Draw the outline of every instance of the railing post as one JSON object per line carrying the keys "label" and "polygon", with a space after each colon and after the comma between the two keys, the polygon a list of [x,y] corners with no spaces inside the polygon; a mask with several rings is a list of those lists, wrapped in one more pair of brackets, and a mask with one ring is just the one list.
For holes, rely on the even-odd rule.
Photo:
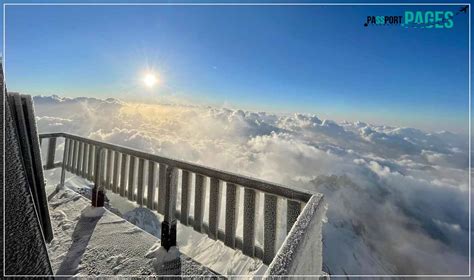
{"label": "railing post", "polygon": [[71,169],[73,170],[71,172],[76,175],[77,175],[77,165],[78,147],[80,142],[76,140],[74,140],[73,145],[74,149],[73,150],[72,165]]}
{"label": "railing post", "polygon": [[61,172],[60,187],[64,186],[65,181],[65,177],[66,167],[69,155],[69,150],[70,140],[67,138],[65,138],[65,145],[63,155]]}
{"label": "railing post", "polygon": [[278,213],[277,211],[278,207],[277,206],[278,199],[276,196],[269,194],[265,194],[264,197],[264,251],[263,262],[267,265],[271,263],[275,255],[276,251],[276,244],[277,222]]}
{"label": "railing post", "polygon": [[165,198],[164,193],[165,193],[166,177],[166,168],[167,168],[166,164],[161,163],[159,164],[158,183],[158,211],[159,213],[163,213],[164,209]]}
{"label": "railing post", "polygon": [[48,146],[48,150],[46,166],[47,169],[52,168],[54,167],[54,163],[56,146],[56,138],[50,138],[49,141]]}
{"label": "railing post", "polygon": [[135,201],[141,206],[145,203],[143,203],[143,199],[144,179],[144,164],[145,160],[143,158],[139,158],[138,163],[138,172],[137,177],[138,175],[137,182],[137,193]]}
{"label": "railing post", "polygon": [[95,183],[94,187],[92,191],[92,206],[95,207],[103,207],[104,205],[105,196],[104,189],[102,185],[103,168],[104,160],[104,150],[96,145],[95,154],[95,164],[94,168],[95,176]]}
{"label": "railing post", "polygon": [[127,170],[127,154],[123,153],[122,154],[121,160],[120,177],[120,195],[121,197],[125,197],[126,192],[126,188]]}
{"label": "railing post", "polygon": [[178,169],[170,166],[166,167],[166,184],[164,190],[164,221],[162,222],[161,233],[161,245],[167,250],[176,245],[176,219],[175,214],[178,178]]}
{"label": "railing post", "polygon": [[199,231],[197,232],[202,232],[203,227],[202,226],[204,214],[205,193],[204,176],[200,174],[195,174],[195,191],[194,196],[195,194],[194,207],[194,222],[193,226],[194,230]]}
{"label": "railing post", "polygon": [[66,164],[66,170],[72,173],[73,172],[72,165],[73,160],[74,150],[75,141],[71,139],[69,139],[69,147],[68,156]]}
{"label": "railing post", "polygon": [[231,248],[235,248],[235,244],[237,223],[238,212],[239,202],[239,197],[237,193],[237,189],[235,185],[227,182],[226,187],[226,207],[225,230],[225,238],[224,243]]}
{"label": "railing post", "polygon": [[243,235],[243,248],[242,252],[246,255],[253,257],[255,253],[255,226],[256,220],[255,222],[256,214],[255,216],[256,204],[255,206],[256,198],[256,193],[254,189],[245,188],[244,193],[244,213],[243,222],[244,226]]}
{"label": "railing post", "polygon": [[93,176],[93,171],[94,165],[93,167],[94,155],[94,149],[95,149],[93,145],[91,144],[89,144],[88,151],[88,164],[87,179],[91,180],[92,182]]}
{"label": "railing post", "polygon": [[209,207],[209,235],[211,239],[218,240],[218,232],[220,212],[220,183],[219,179],[211,178],[210,180],[210,184]]}
{"label": "railing post", "polygon": [[77,161],[77,170],[76,168],[77,174],[75,175],[82,176],[82,169],[83,159],[84,153],[83,155],[84,142],[79,142],[78,156]]}
{"label": "railing post", "polygon": [[118,179],[119,181],[119,167],[120,153],[117,151],[115,151],[114,155],[114,159],[113,176],[113,180],[112,191],[115,193],[119,193],[119,189],[118,188],[119,184]]}
{"label": "railing post", "polygon": [[287,200],[287,234],[289,233],[292,227],[296,221],[301,211],[301,203],[297,201],[289,200]]}
{"label": "railing post", "polygon": [[191,180],[192,177],[189,171],[183,170],[182,171],[182,176],[181,197],[181,213],[180,222],[184,225],[188,225],[189,211],[190,191],[192,183]]}
{"label": "railing post", "polygon": [[135,157],[130,155],[129,160],[129,166],[128,181],[128,185],[127,194],[128,200],[133,201],[134,191],[134,187],[135,163]]}
{"label": "railing post", "polygon": [[110,149],[108,149],[107,152],[107,158],[106,171],[105,188],[110,190],[111,188],[112,190],[112,174],[113,162],[112,164],[113,158],[113,151]]}
{"label": "railing post", "polygon": [[87,178],[87,166],[89,154],[88,152],[88,148],[89,144],[85,143],[84,142],[83,149],[83,155],[81,173],[81,177],[86,178]]}
{"label": "railing post", "polygon": [[148,161],[148,179],[147,198],[147,206],[150,210],[155,209],[154,203],[155,191],[155,183],[154,185],[155,177],[155,163],[152,161]]}

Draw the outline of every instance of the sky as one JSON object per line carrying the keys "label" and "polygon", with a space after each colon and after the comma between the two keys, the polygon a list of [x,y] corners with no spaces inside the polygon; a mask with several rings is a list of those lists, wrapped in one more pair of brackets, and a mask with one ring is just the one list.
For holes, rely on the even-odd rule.
{"label": "sky", "polygon": [[[402,15],[405,10],[458,10],[461,6],[396,6],[215,6],[7,6],[5,12],[5,62],[8,90],[35,95],[88,96],[150,102],[162,98],[166,100],[185,100],[189,103],[207,104],[280,113],[302,112],[337,120],[359,120],[380,124],[415,127],[427,130],[445,130],[466,133],[468,128],[468,61],[469,47],[468,15],[455,16],[453,29],[419,29],[396,26],[363,26],[368,15]],[[142,81],[147,72],[154,72],[161,81],[151,89],[145,87]]]}

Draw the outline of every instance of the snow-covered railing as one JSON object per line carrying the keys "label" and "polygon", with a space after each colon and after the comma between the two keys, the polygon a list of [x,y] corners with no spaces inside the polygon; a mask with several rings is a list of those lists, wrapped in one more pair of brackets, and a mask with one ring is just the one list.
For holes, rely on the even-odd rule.
{"label": "snow-covered railing", "polygon": [[322,257],[322,236],[323,216],[325,215],[326,209],[322,194],[314,194],[307,203],[302,212],[293,226],[281,247],[265,273],[263,279],[273,279],[277,276],[297,275],[300,276],[312,276],[317,275],[322,276],[326,274],[322,271],[323,260]]}
{"label": "snow-covered railing", "polygon": [[[172,159],[121,146],[94,140],[66,133],[40,134],[41,142],[48,138],[48,150],[46,154],[46,169],[62,167],[61,184],[64,184],[65,170],[94,182],[99,195],[106,189],[148,208],[165,215],[165,221],[172,223],[176,217],[184,225],[192,226],[196,231],[207,234],[210,238],[223,241],[226,246],[239,249],[246,255],[259,258],[266,264],[270,264],[274,259],[278,249],[276,244],[278,215],[286,215],[286,233],[289,233],[306,203],[313,197],[311,193],[264,181],[179,160]],[[264,204],[263,223],[257,222],[256,209],[256,201],[258,192],[264,195]],[[65,138],[62,162],[55,162],[56,138]],[[237,221],[240,207],[243,207],[243,238],[236,237]],[[263,226],[263,247],[256,245],[256,229]],[[222,204],[225,204],[225,224],[222,229],[218,228]],[[287,201],[286,211],[279,213],[277,205],[278,197]],[[181,206],[179,211],[175,208],[177,188],[181,188]],[[238,188],[243,188],[244,200],[239,202]],[[206,187],[209,180],[209,198],[206,204]],[[204,223],[204,214],[207,206],[208,223]],[[190,211],[192,198],[194,207],[192,217]],[[176,230],[176,227],[171,224],[171,230]],[[194,187],[194,198],[190,197]],[[178,176],[182,177],[178,186]],[[225,183],[225,193],[221,194]]]}

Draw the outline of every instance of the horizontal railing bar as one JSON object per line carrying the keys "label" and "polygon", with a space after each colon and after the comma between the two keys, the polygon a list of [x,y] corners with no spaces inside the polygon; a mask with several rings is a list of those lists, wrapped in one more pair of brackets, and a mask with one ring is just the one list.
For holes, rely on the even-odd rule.
{"label": "horizontal railing bar", "polygon": [[42,133],[38,135],[40,136],[37,136],[41,139],[52,138],[62,137],[66,137],[64,136],[66,133],[59,132],[55,132],[53,133]]}
{"label": "horizontal railing bar", "polygon": [[121,146],[90,139],[67,133],[59,133],[47,133],[39,135],[40,139],[47,138],[63,137],[98,146],[103,148],[110,149],[148,160],[160,163],[213,178],[254,189],[262,192],[271,194],[286,198],[286,199],[295,200],[303,202],[307,202],[313,194],[307,191],[291,189],[285,186],[228,172],[191,163],[184,161],[168,158]]}
{"label": "horizontal railing bar", "polygon": [[288,279],[288,274],[295,274],[291,272],[297,271],[299,267],[306,267],[310,265],[314,267],[304,269],[315,274],[320,274],[323,264],[321,258],[305,259],[300,256],[320,255],[323,249],[322,233],[321,229],[325,212],[326,205],[322,194],[315,194],[302,210],[299,218],[290,230],[276,255],[264,274],[271,276],[264,279],[276,279],[283,276]]}

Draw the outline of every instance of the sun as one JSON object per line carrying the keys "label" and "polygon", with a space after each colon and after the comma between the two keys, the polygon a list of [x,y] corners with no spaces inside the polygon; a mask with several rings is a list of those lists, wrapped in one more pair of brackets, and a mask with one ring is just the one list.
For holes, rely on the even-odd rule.
{"label": "sun", "polygon": [[144,84],[149,88],[152,88],[158,81],[157,77],[152,73],[148,73],[144,76],[143,80]]}

